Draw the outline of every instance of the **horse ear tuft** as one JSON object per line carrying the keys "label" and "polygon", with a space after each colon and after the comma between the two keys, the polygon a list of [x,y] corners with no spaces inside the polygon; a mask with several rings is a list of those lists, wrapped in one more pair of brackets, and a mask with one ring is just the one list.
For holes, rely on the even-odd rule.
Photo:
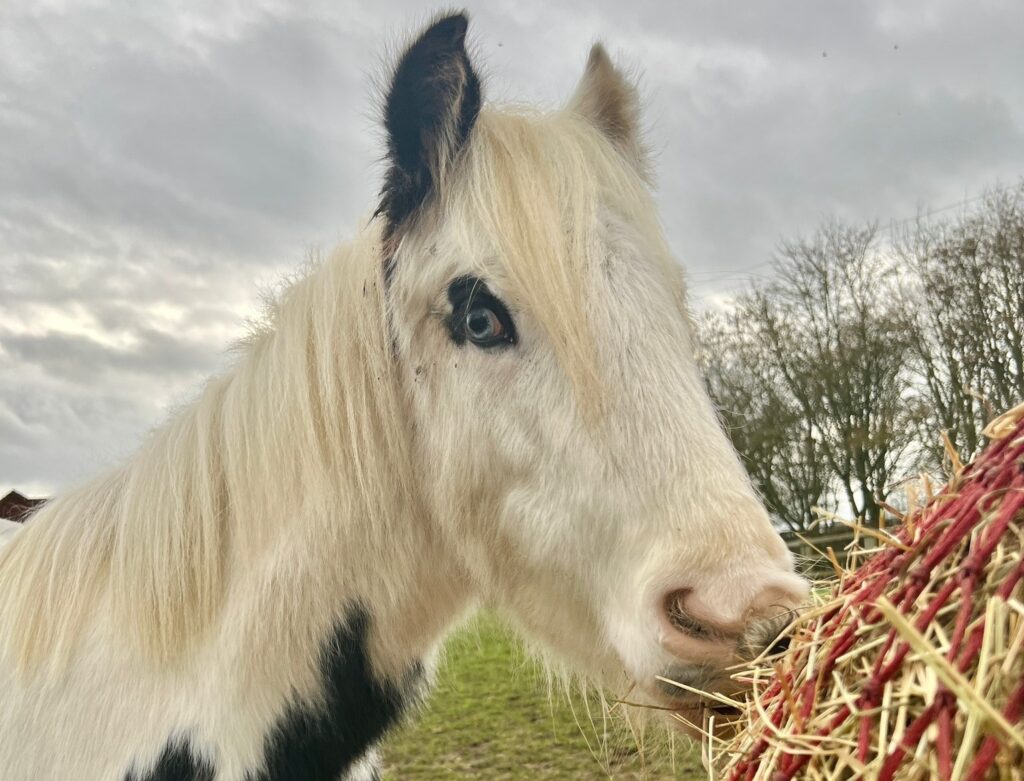
{"label": "horse ear tuft", "polygon": [[465,46],[468,18],[463,12],[436,20],[402,55],[396,66],[386,93],[384,113],[389,168],[386,174],[378,213],[386,217],[388,230],[393,233],[434,191],[439,190],[454,159],[467,142],[481,105],[480,81],[470,62]]}
{"label": "horse ear tuft", "polygon": [[584,73],[569,103],[569,108],[592,123],[641,166],[645,163],[640,126],[640,103],[636,87],[613,63],[602,45],[598,42],[591,49]]}

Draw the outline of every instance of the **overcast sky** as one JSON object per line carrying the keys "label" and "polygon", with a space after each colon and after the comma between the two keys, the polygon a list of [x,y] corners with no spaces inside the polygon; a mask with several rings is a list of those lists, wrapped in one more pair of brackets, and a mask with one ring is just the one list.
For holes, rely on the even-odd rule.
{"label": "overcast sky", "polygon": [[[349,235],[368,212],[379,183],[381,151],[372,84],[389,50],[427,17],[420,2],[127,2],[1,0],[0,21],[0,488],[48,494],[127,454],[172,405],[187,401],[257,310],[258,294],[315,247],[327,247]],[[973,198],[990,184],[1017,182],[1024,173],[1024,3],[1006,2],[707,2],[501,0],[470,4],[470,36],[489,98],[559,103],[572,90],[592,40],[603,39],[615,57],[641,74],[663,218],[675,253],[690,272],[696,304],[706,304],[762,273],[779,237],[806,234],[827,215],[886,223]]]}

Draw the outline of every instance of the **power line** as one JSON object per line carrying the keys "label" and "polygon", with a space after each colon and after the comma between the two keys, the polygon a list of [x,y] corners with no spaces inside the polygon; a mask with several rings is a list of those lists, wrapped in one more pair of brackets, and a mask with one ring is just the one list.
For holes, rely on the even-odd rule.
{"label": "power line", "polygon": [[1024,176],[1017,184],[998,185],[989,187],[983,192],[973,197],[943,206],[914,216],[892,221],[886,226],[878,229],[880,233],[889,232],[896,228],[914,221],[924,219],[929,219],[934,216],[958,208],[962,208],[985,199],[995,194],[1003,193],[1021,187],[1021,182],[1024,182]]}
{"label": "power line", "polygon": [[[745,282],[755,279],[768,279],[771,273],[757,273],[757,271],[773,263],[774,259],[770,258],[734,269],[687,271],[687,277],[691,288],[734,282]],[[877,229],[878,234],[890,234],[898,228],[918,220],[926,220],[954,209],[963,208],[997,194],[1020,188],[1024,182],[1024,177],[1020,177],[1017,183],[985,187],[984,191],[974,196],[911,216],[896,220],[891,220],[885,225]]]}

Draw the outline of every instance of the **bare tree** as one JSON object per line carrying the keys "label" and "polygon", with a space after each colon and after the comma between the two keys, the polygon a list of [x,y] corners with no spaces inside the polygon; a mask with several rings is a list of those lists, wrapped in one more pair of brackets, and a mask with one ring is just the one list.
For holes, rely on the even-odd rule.
{"label": "bare tree", "polygon": [[[832,222],[809,239],[783,243],[776,256],[774,280],[739,297],[728,327],[719,330],[729,337],[712,363],[709,384],[742,454],[774,513],[788,525],[806,525],[807,503],[825,499],[837,506],[841,500],[858,516],[877,524],[882,513],[879,504],[912,447],[914,428],[906,393],[912,334],[896,290],[894,270],[875,249],[876,230],[872,227],[853,228]],[[763,423],[751,428],[751,416]]]}
{"label": "bare tree", "polygon": [[776,254],[773,279],[738,296],[730,310],[706,315],[702,322],[703,358],[708,385],[733,440],[772,514],[787,528],[801,532],[812,522],[816,504],[851,512],[875,524],[893,481],[916,463],[932,469],[941,463],[943,449],[937,432],[945,429],[963,457],[980,451],[984,424],[996,413],[1024,400],[1024,181],[1018,187],[991,191],[976,211],[945,223],[918,222],[890,246],[880,247],[875,228],[828,223],[808,239],[784,242]]}
{"label": "bare tree", "polygon": [[817,518],[813,508],[820,504],[828,482],[827,469],[820,453],[820,442],[789,391],[773,360],[765,354],[765,341],[751,337],[751,327],[744,309],[728,312],[706,313],[701,322],[701,358],[710,394],[715,399],[729,435],[771,514],[790,531],[805,532]]}
{"label": "bare tree", "polygon": [[944,429],[963,456],[974,456],[982,447],[981,429],[994,414],[1024,400],[1024,182],[1015,188],[991,191],[975,212],[941,224],[920,221],[900,238],[896,246],[909,274],[907,283],[912,325],[912,352],[917,373],[921,409],[927,410],[922,437],[933,466],[943,455],[934,432]]}

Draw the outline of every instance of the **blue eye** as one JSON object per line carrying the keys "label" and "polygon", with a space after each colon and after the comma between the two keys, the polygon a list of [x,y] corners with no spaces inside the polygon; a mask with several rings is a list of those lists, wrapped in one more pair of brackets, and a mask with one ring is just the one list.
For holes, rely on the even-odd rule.
{"label": "blue eye", "polygon": [[446,321],[452,341],[459,346],[468,341],[477,347],[485,349],[516,345],[518,340],[515,324],[507,308],[489,289],[484,281],[475,277],[461,277],[451,282],[447,291],[452,310]]}
{"label": "blue eye", "polygon": [[486,307],[478,306],[467,312],[464,323],[467,338],[476,344],[483,346],[494,341],[503,339],[505,330],[500,318],[493,310]]}

